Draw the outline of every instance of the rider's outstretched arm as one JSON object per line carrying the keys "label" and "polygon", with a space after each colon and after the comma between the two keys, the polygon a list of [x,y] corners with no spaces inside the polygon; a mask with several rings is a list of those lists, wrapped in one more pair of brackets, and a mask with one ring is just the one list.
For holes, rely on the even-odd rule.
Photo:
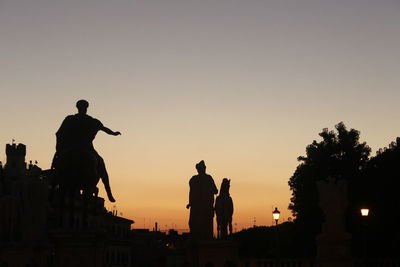
{"label": "rider's outstretched arm", "polygon": [[106,127],[103,126],[100,130],[104,131],[105,132],[110,135],[115,135],[113,136],[121,135],[121,133],[119,131],[115,132]]}

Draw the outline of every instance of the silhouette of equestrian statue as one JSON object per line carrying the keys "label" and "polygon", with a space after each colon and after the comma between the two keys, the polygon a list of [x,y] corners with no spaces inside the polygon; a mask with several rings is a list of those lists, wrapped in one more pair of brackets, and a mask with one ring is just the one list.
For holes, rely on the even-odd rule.
{"label": "silhouette of equestrian statue", "polygon": [[59,181],[60,187],[64,187],[71,190],[83,190],[89,193],[95,193],[97,184],[100,178],[104,185],[108,198],[112,202],[116,202],[112,194],[108,175],[103,158],[97,152],[93,146],[93,141],[98,131],[103,131],[108,134],[116,136],[121,134],[119,131],[115,132],[106,127],[98,120],[86,114],[89,104],[86,100],[80,100],[75,104],[79,112],[74,115],[70,115],[65,118],[56,134],[57,139],[56,150],[53,160],[52,169],[55,169]]}
{"label": "silhouette of equestrian statue", "polygon": [[191,236],[194,240],[209,240],[213,239],[213,224],[214,210],[213,206],[214,202],[214,195],[218,193],[218,190],[212,177],[206,173],[206,166],[204,161],[200,161],[196,166],[198,174],[192,177],[189,182],[190,189],[189,196],[189,202],[185,208],[190,209],[190,213],[189,224]]}
{"label": "silhouette of equestrian statue", "polygon": [[220,193],[216,199],[215,208],[217,223],[217,231],[219,239],[226,239],[228,235],[228,226],[229,228],[229,234],[232,234],[232,217],[234,209],[232,199],[229,192],[230,186],[230,180],[224,178],[221,185],[220,189]]}

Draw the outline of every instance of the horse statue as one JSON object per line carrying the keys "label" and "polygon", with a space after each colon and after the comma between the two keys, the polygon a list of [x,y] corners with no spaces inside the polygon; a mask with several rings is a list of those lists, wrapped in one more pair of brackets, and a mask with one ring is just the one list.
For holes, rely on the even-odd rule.
{"label": "horse statue", "polygon": [[[73,225],[75,214],[75,205],[77,197],[82,191],[83,207],[82,205],[83,217],[82,222],[84,227],[88,227],[88,201],[93,195],[97,196],[98,190],[96,186],[100,178],[98,172],[98,164],[96,155],[90,151],[82,149],[75,148],[63,151],[57,155],[54,165],[54,175],[53,188],[58,187],[59,213],[59,223],[61,227],[64,223],[64,216],[68,213],[69,215],[69,227],[73,227]],[[65,212],[67,205],[68,212]]]}
{"label": "horse statue", "polygon": [[217,233],[219,239],[226,239],[228,235],[228,226],[229,228],[229,234],[232,234],[232,217],[234,208],[233,207],[233,202],[231,198],[229,193],[230,185],[230,179],[224,178],[221,185],[220,190],[220,194],[216,197],[215,209],[217,220]]}

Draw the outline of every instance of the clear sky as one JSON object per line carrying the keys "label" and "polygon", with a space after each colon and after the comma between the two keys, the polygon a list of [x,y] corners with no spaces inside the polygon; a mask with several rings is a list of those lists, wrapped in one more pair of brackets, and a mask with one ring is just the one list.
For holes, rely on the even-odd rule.
{"label": "clear sky", "polygon": [[[1,120],[0,147],[13,139],[28,146],[27,159],[38,160],[41,168],[49,168],[54,151],[56,131],[65,116],[76,112],[74,105],[82,97],[90,102],[89,113],[113,130],[122,132],[122,136],[115,137],[99,133],[94,145],[106,162],[119,213],[136,221],[135,228],[147,227],[157,221],[161,227],[187,229],[188,212],[185,208],[188,196],[188,180],[195,172],[194,164],[203,159],[218,187],[224,177],[231,178],[231,194],[235,203],[234,219],[238,229],[251,226],[255,216],[257,225],[271,224],[272,206],[277,206],[286,218],[291,215],[287,210],[290,194],[287,182],[298,164],[296,158],[305,153],[305,148],[325,126],[331,128],[342,120],[347,126],[360,130],[362,141],[367,141],[374,151],[386,145],[400,135],[399,117],[400,79],[400,2],[396,0],[246,0],[201,0],[113,0],[0,0],[0,102]],[[1,153],[0,157],[4,162],[5,154]]]}

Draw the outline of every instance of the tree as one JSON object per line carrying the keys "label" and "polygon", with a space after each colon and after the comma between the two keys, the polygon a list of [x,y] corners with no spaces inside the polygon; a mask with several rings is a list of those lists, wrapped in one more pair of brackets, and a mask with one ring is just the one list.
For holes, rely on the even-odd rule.
{"label": "tree", "polygon": [[400,138],[397,138],[396,141],[391,143],[387,148],[379,149],[375,157],[371,158],[367,165],[364,174],[366,180],[363,187],[362,204],[366,206],[370,209],[370,215],[368,219],[368,224],[369,254],[376,254],[373,256],[398,256],[398,250],[400,242],[400,230],[399,226],[400,216],[399,212],[400,208],[399,192],[400,186]]}
{"label": "tree", "polygon": [[[330,131],[326,128],[318,135],[323,139],[318,143],[315,139],[306,149],[306,156],[297,157],[300,163],[289,181],[289,185],[292,192],[291,202],[289,208],[295,217],[295,221],[302,229],[300,238],[307,244],[309,249],[306,254],[315,254],[315,246],[314,241],[316,236],[320,231],[323,215],[318,205],[318,193],[316,185],[316,181],[326,179],[329,175],[338,179],[346,179],[349,183],[349,194],[356,198],[358,195],[357,185],[362,177],[362,171],[365,167],[368,161],[370,149],[365,142],[361,143],[359,140],[360,132],[354,129],[348,130],[342,121],[335,126],[336,131]],[[352,199],[348,200],[353,203]]]}

